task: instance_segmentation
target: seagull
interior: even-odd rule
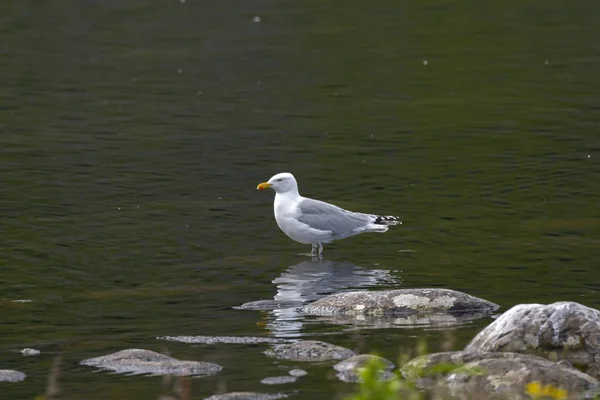
[[[395,216],[383,216],[349,211],[329,203],[309,198],[303,197],[299,194],[297,181],[291,173],[284,172],[276,174],[267,181],[259,184],[256,190],[263,190],[269,188],[273,189],[276,193],[274,201],[274,215],[279,228],[290,238],[300,243],[312,245],[311,255],[314,256],[323,254],[323,244],[367,232],[375,232],[382,233],[387,231],[390,226],[403,223]]]

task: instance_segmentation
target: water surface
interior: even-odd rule
[[[0,72],[4,81],[0,97],[0,242],[1,368],[19,369],[28,375],[26,382],[1,388],[6,397],[29,399],[44,393],[52,361],[60,354],[60,399],[150,398],[164,392],[160,378],[94,374],[77,361],[134,346],[168,353],[178,358],[216,362],[225,367],[220,375],[191,381],[192,398],[199,399],[220,390],[279,390],[259,384],[262,378],[282,374],[282,366],[307,368],[310,375],[280,390],[301,390],[302,398],[327,399],[352,387],[333,380],[330,367],[276,363],[261,354],[263,348],[230,345],[198,346],[157,341],[163,335],[255,335],[319,339],[392,358],[424,336],[432,350],[463,347],[490,318],[448,329],[408,328],[364,329],[330,324],[289,311],[258,312],[233,309],[242,303],[262,299],[309,301],[328,293],[359,288],[443,287],[463,291],[500,304],[503,311],[518,303],[569,300],[600,308],[598,261],[600,254],[600,79],[600,7],[598,2],[534,1],[520,4],[436,1],[410,4],[380,1],[367,6],[358,2],[261,2],[59,1],[5,2],[0,5]],[[255,191],[256,184],[283,170],[296,174],[302,193],[358,211],[400,215],[404,223],[383,235],[363,235],[326,246],[324,263],[311,264],[307,247],[291,241],[279,231],[272,217],[272,193]],[[17,352],[26,346],[40,349],[43,355],[27,359]]]

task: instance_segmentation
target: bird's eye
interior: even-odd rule
[[[282,178],[280,178],[276,180],[278,181],[276,182],[281,182],[282,180]]]

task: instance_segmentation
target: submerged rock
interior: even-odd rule
[[[161,336],[156,339],[163,340],[172,341],[195,344],[204,344],[208,345],[217,344],[249,344],[272,343],[283,343],[287,342],[287,340],[262,337],[224,336]]]
[[[289,374],[290,375],[297,378],[305,376],[309,373],[308,372],[302,369],[293,369],[288,372]]]
[[[268,377],[261,380],[261,383],[264,384],[271,385],[284,384],[296,382],[297,378],[293,376],[285,375],[287,376]]]
[[[289,395],[282,393],[269,394],[265,393],[245,392],[233,392],[227,393],[214,395],[206,398],[203,400],[273,400],[282,399],[288,397]]]
[[[347,383],[361,383],[362,381],[359,371],[341,371],[336,374],[337,378],[341,381]],[[398,377],[391,371],[380,371],[378,375],[378,379],[383,381],[392,379]]]
[[[342,360],[355,355],[353,351],[346,348],[324,342],[311,340],[307,340],[294,343],[274,345],[272,348],[265,351],[266,355],[280,359],[295,361],[299,361],[316,362],[334,360]]]
[[[22,381],[26,378],[26,374],[22,372],[14,370],[12,370],[0,369],[0,382],[18,382]]]
[[[120,373],[139,374],[166,375],[189,376],[196,376],[213,375],[221,371],[222,367],[216,364],[206,362],[192,361],[181,361],[165,355],[151,351],[142,349],[128,349],[104,356],[92,358],[81,361],[81,365],[95,367]]]
[[[383,291],[370,291],[344,292],[331,295],[318,300],[302,308],[304,313],[326,316],[352,315],[375,316],[425,314],[443,313],[454,314],[477,312],[492,312],[500,308],[497,304],[460,292],[448,289],[403,289]]]
[[[269,311],[279,309],[298,308],[302,306],[303,302],[299,301],[290,301],[284,300],[280,301],[276,300],[259,300],[245,303],[240,306],[234,307],[235,309],[246,310]]]
[[[25,356],[35,356],[40,354],[41,353],[40,350],[29,348],[25,348],[21,350],[21,354]]]
[[[334,369],[339,372],[346,371],[352,371],[361,368],[365,367],[368,363],[375,362],[379,363],[382,366],[384,370],[391,370],[394,368],[394,364],[385,358],[374,355],[366,354],[362,354],[360,355],[352,356],[338,363],[333,366]]]
[[[598,384],[597,380],[571,367],[558,364],[537,356],[506,352],[487,353],[460,352],[431,353],[414,359],[401,367],[401,372],[406,379],[416,382],[421,388],[447,393],[457,399],[476,399],[481,400],[503,398],[522,400],[530,400],[531,396],[525,393],[526,384],[537,382],[566,390],[570,398],[579,399],[592,395]]]
[[[344,382],[353,383],[361,381],[360,376],[360,369],[364,367],[371,362],[376,362],[381,366],[382,370],[380,376],[382,380],[393,378],[394,374],[390,372],[394,367],[393,363],[386,359],[378,356],[366,354],[362,354],[348,358],[334,365],[333,367],[337,372],[337,377]]]
[[[507,351],[540,355],[554,361],[561,360],[566,360],[585,371],[596,378],[600,378],[600,311],[587,307],[575,302],[558,302],[549,305],[533,304],[526,304],[518,305],[508,310],[492,323],[480,332],[466,347],[465,351],[496,352]]]

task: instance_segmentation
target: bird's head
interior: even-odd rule
[[[290,173],[278,173],[272,177],[266,182],[261,183],[257,186],[257,190],[263,190],[267,188],[271,188],[278,193],[285,193],[292,190],[297,190],[297,183],[295,177]]]

